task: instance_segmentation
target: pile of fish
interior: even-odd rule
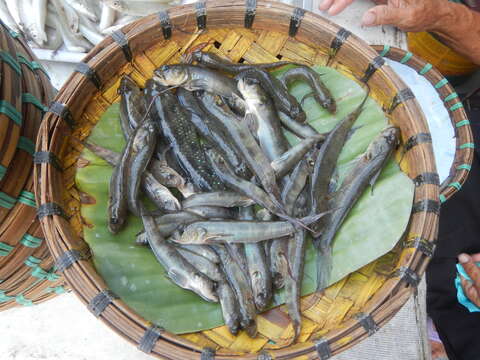
[[[288,62],[252,65],[231,63],[211,53],[196,51],[191,56],[195,63],[166,65],[156,70],[142,91],[128,75],[122,78],[119,90],[121,95],[120,121],[127,143],[121,155],[91,143],[85,143],[89,149],[115,167],[110,183],[108,226],[112,233],[118,233],[125,224],[128,212],[142,217],[145,231],[137,236],[136,243],[149,246],[171,280],[177,285],[195,292],[207,301],[220,302],[225,322],[233,335],[243,328],[252,338],[257,334],[256,314],[268,308],[275,289],[285,288],[285,300],[297,337],[302,329],[299,303],[307,236],[311,235],[318,254],[318,291],[327,286],[331,270],[331,246],[336,233],[352,207],[369,184],[373,184],[398,143],[399,130],[391,125],[379,134],[349,172],[340,186],[332,186],[337,160],[368,95],[354,111],[337,123],[329,133],[321,134],[306,123],[306,115],[301,105],[287,90],[293,82],[304,81],[313,89],[311,95],[323,108],[332,113],[336,111],[336,103],[316,72],[309,67],[294,63],[279,79],[267,70],[293,64]],[[300,138],[299,143],[291,148],[284,135],[286,129]],[[141,192],[150,201],[142,203]]]
[[[127,24],[143,16],[163,10],[174,4],[179,4],[181,1],[173,0],[0,0],[0,19],[13,30],[24,33],[27,39],[29,39],[34,47],[57,50],[63,45],[67,51],[76,52],[86,52],[108,35]]]

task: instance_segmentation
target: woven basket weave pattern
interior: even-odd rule
[[[409,297],[418,277],[424,272],[429,256],[428,250],[436,237],[438,222],[438,185],[420,183],[415,192],[415,204],[405,244],[401,243],[395,250],[330,287],[322,297],[316,294],[302,298],[303,328],[298,344],[290,344],[293,332],[284,308],[280,307],[259,316],[258,325],[260,336],[253,340],[242,334],[234,338],[224,327],[187,335],[177,336],[161,330],[139,316],[120,300],[106,294],[107,286],[96,272],[89,256],[88,246],[82,239],[83,220],[80,215],[81,202],[86,198],[76,189],[74,180],[77,167],[86,165],[78,160],[83,147],[75,139],[84,140],[108,106],[118,100],[117,88],[122,74],[128,74],[141,86],[159,65],[179,62],[180,56],[188,50],[200,47],[237,61],[252,63],[282,60],[297,60],[309,65],[328,63],[346,75],[367,81],[372,89],[372,95],[387,112],[390,121],[401,128],[403,144],[412,144],[402,162],[410,177],[414,178],[423,173],[436,172],[430,143],[417,135],[429,132],[415,99],[409,99],[392,108],[393,98],[405,86],[387,66],[383,66],[375,51],[358,39],[317,16],[278,3],[258,2],[252,29],[245,29],[245,3],[236,1],[207,2],[205,23],[207,31],[200,33],[196,27],[203,24],[199,11],[191,5],[172,9],[167,14],[149,16],[122,29],[129,44],[118,44],[109,37],[96,47],[84,60],[88,67],[74,73],[55,99],[59,105],[45,116],[36,150],[52,152],[60,160],[63,172],[48,164],[36,165],[37,199],[40,204],[56,204],[65,214],[54,214],[41,218],[53,256],[67,265],[63,274],[82,301],[90,306],[97,316],[124,338],[138,345],[140,349],[162,358],[175,359],[210,359],[214,349],[216,359],[256,359],[258,355],[282,359],[298,357],[306,359],[338,353],[369,335],[393,316]],[[105,305],[100,310],[94,306],[101,299]],[[133,54],[133,61],[129,62],[128,53]]]
[[[1,161],[0,169],[4,169],[0,182],[0,310],[7,309],[16,305],[30,305],[46,300],[59,293],[65,291],[61,277],[52,271],[53,259],[50,255],[39,223],[37,219],[35,197],[33,193],[33,160],[35,141],[42,117],[48,103],[53,97],[53,89],[46,74],[36,60],[24,39],[15,33],[2,26],[0,30],[2,49],[2,109],[0,115],[0,134]]]

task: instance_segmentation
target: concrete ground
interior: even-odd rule
[[[0,360],[104,360],[108,359],[123,360],[146,360],[152,358],[141,352],[114,333],[92,315],[73,293],[68,293],[34,307],[19,307],[0,313],[2,328],[0,339]],[[392,359],[412,360],[421,358],[416,354],[420,347],[417,340],[423,336],[417,327],[413,303],[411,299],[397,316],[379,332],[353,349],[341,355],[337,360],[361,360]],[[371,1],[359,1],[342,14],[332,20],[372,44],[385,44],[405,48],[406,44],[404,34],[392,28],[362,29],[358,24],[364,11],[371,6]],[[75,64],[44,62],[45,66],[52,76],[54,85],[59,88],[73,69]],[[403,351],[402,357],[395,357],[394,350]],[[313,5],[315,10],[320,0],[314,0]]]

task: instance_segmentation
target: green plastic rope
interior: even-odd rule
[[[46,293],[50,293],[55,292],[57,294],[61,294],[66,292],[67,290],[62,286],[58,286],[56,287],[48,287],[45,291]]]
[[[33,301],[25,298],[23,295],[19,295],[15,297],[16,302],[21,305],[26,306],[30,306],[34,305]]]
[[[36,208],[36,205],[35,196],[32,192],[26,191],[25,190],[21,192],[19,196],[18,201],[26,205]]]
[[[15,58],[9,53],[5,51],[1,50],[0,51],[0,57],[2,61],[6,63],[20,76],[21,76],[21,68],[19,64]]]
[[[450,111],[454,111],[458,109],[463,108],[463,104],[460,102],[457,103],[453,105],[449,108]]]
[[[48,110],[48,107],[43,104],[42,104],[40,100],[30,93],[23,93],[22,96],[22,101],[26,103],[31,103],[42,111],[45,112]]]
[[[3,192],[0,192],[0,206],[7,209],[11,209],[15,204],[16,203],[16,199],[7,194]]]
[[[32,270],[31,275],[31,276],[36,277],[42,280],[47,280],[52,282],[57,280],[61,277],[59,275],[49,271],[45,271],[45,270],[38,266],[37,266]]]
[[[458,166],[457,169],[458,170],[465,170],[470,171],[471,169],[471,165],[467,164],[462,164]]]
[[[25,265],[33,268],[38,266],[37,265],[41,262],[41,259],[31,256],[24,261],[24,263]]]
[[[6,173],[7,169],[7,168],[1,165],[0,166],[0,180],[2,180],[2,179]]]
[[[441,203],[443,203],[447,200],[445,196],[442,194],[440,194],[439,197]]]
[[[14,122],[21,127],[22,123],[22,115],[13,105],[8,102],[4,100],[0,100],[0,113],[4,113],[6,115]]]
[[[437,89],[438,89],[446,85],[447,83],[448,85],[448,80],[445,78],[441,79],[434,87]]]
[[[27,233],[25,233],[20,242],[23,246],[31,248],[36,248],[40,246],[44,239],[35,237]]]
[[[384,57],[390,50],[390,46],[388,45],[384,45],[384,47],[381,53],[380,54],[381,57]]]
[[[400,63],[404,64],[406,63],[412,58],[413,54],[414,53],[408,52],[407,52],[404,57],[400,60]]]
[[[19,141],[17,146],[18,148],[27,152],[32,155],[35,151],[35,145],[33,141],[28,138],[21,136],[20,135]]]
[[[424,75],[433,68],[432,64],[428,63],[419,71],[420,76],[421,75]]]
[[[473,148],[471,149],[475,148],[475,147],[474,143],[465,143],[461,145],[458,147],[461,149],[469,148]]]
[[[9,255],[9,254],[14,248],[14,247],[5,243],[1,242],[0,243],[0,256],[5,256]]]
[[[2,303],[10,301],[10,300],[14,298],[13,297],[6,295],[4,291],[0,291],[0,303]]]
[[[17,32],[11,29],[8,29],[9,34],[14,38],[16,38],[20,37],[20,34]]]
[[[455,92],[452,93],[446,97],[445,96],[444,102],[447,102],[452,100],[456,98],[458,98],[459,95]]]
[[[456,123],[455,125],[457,128],[463,126],[470,124],[469,120],[465,119],[466,120],[462,120]]]
[[[31,61],[24,56],[23,54],[17,53],[18,62],[23,64],[27,66],[31,71],[39,70],[41,71],[50,79],[49,75],[48,74],[44,68],[38,63],[35,61]]]
[[[457,189],[457,191],[460,190],[462,185],[458,182],[453,182],[451,183],[447,186],[452,187],[453,187]]]

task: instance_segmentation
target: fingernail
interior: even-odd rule
[[[460,254],[458,257],[459,262],[462,264],[466,263],[470,261],[470,257],[466,254]]]
[[[376,14],[372,12],[366,12],[363,17],[362,20],[362,26],[370,26],[375,24],[376,18]]]

